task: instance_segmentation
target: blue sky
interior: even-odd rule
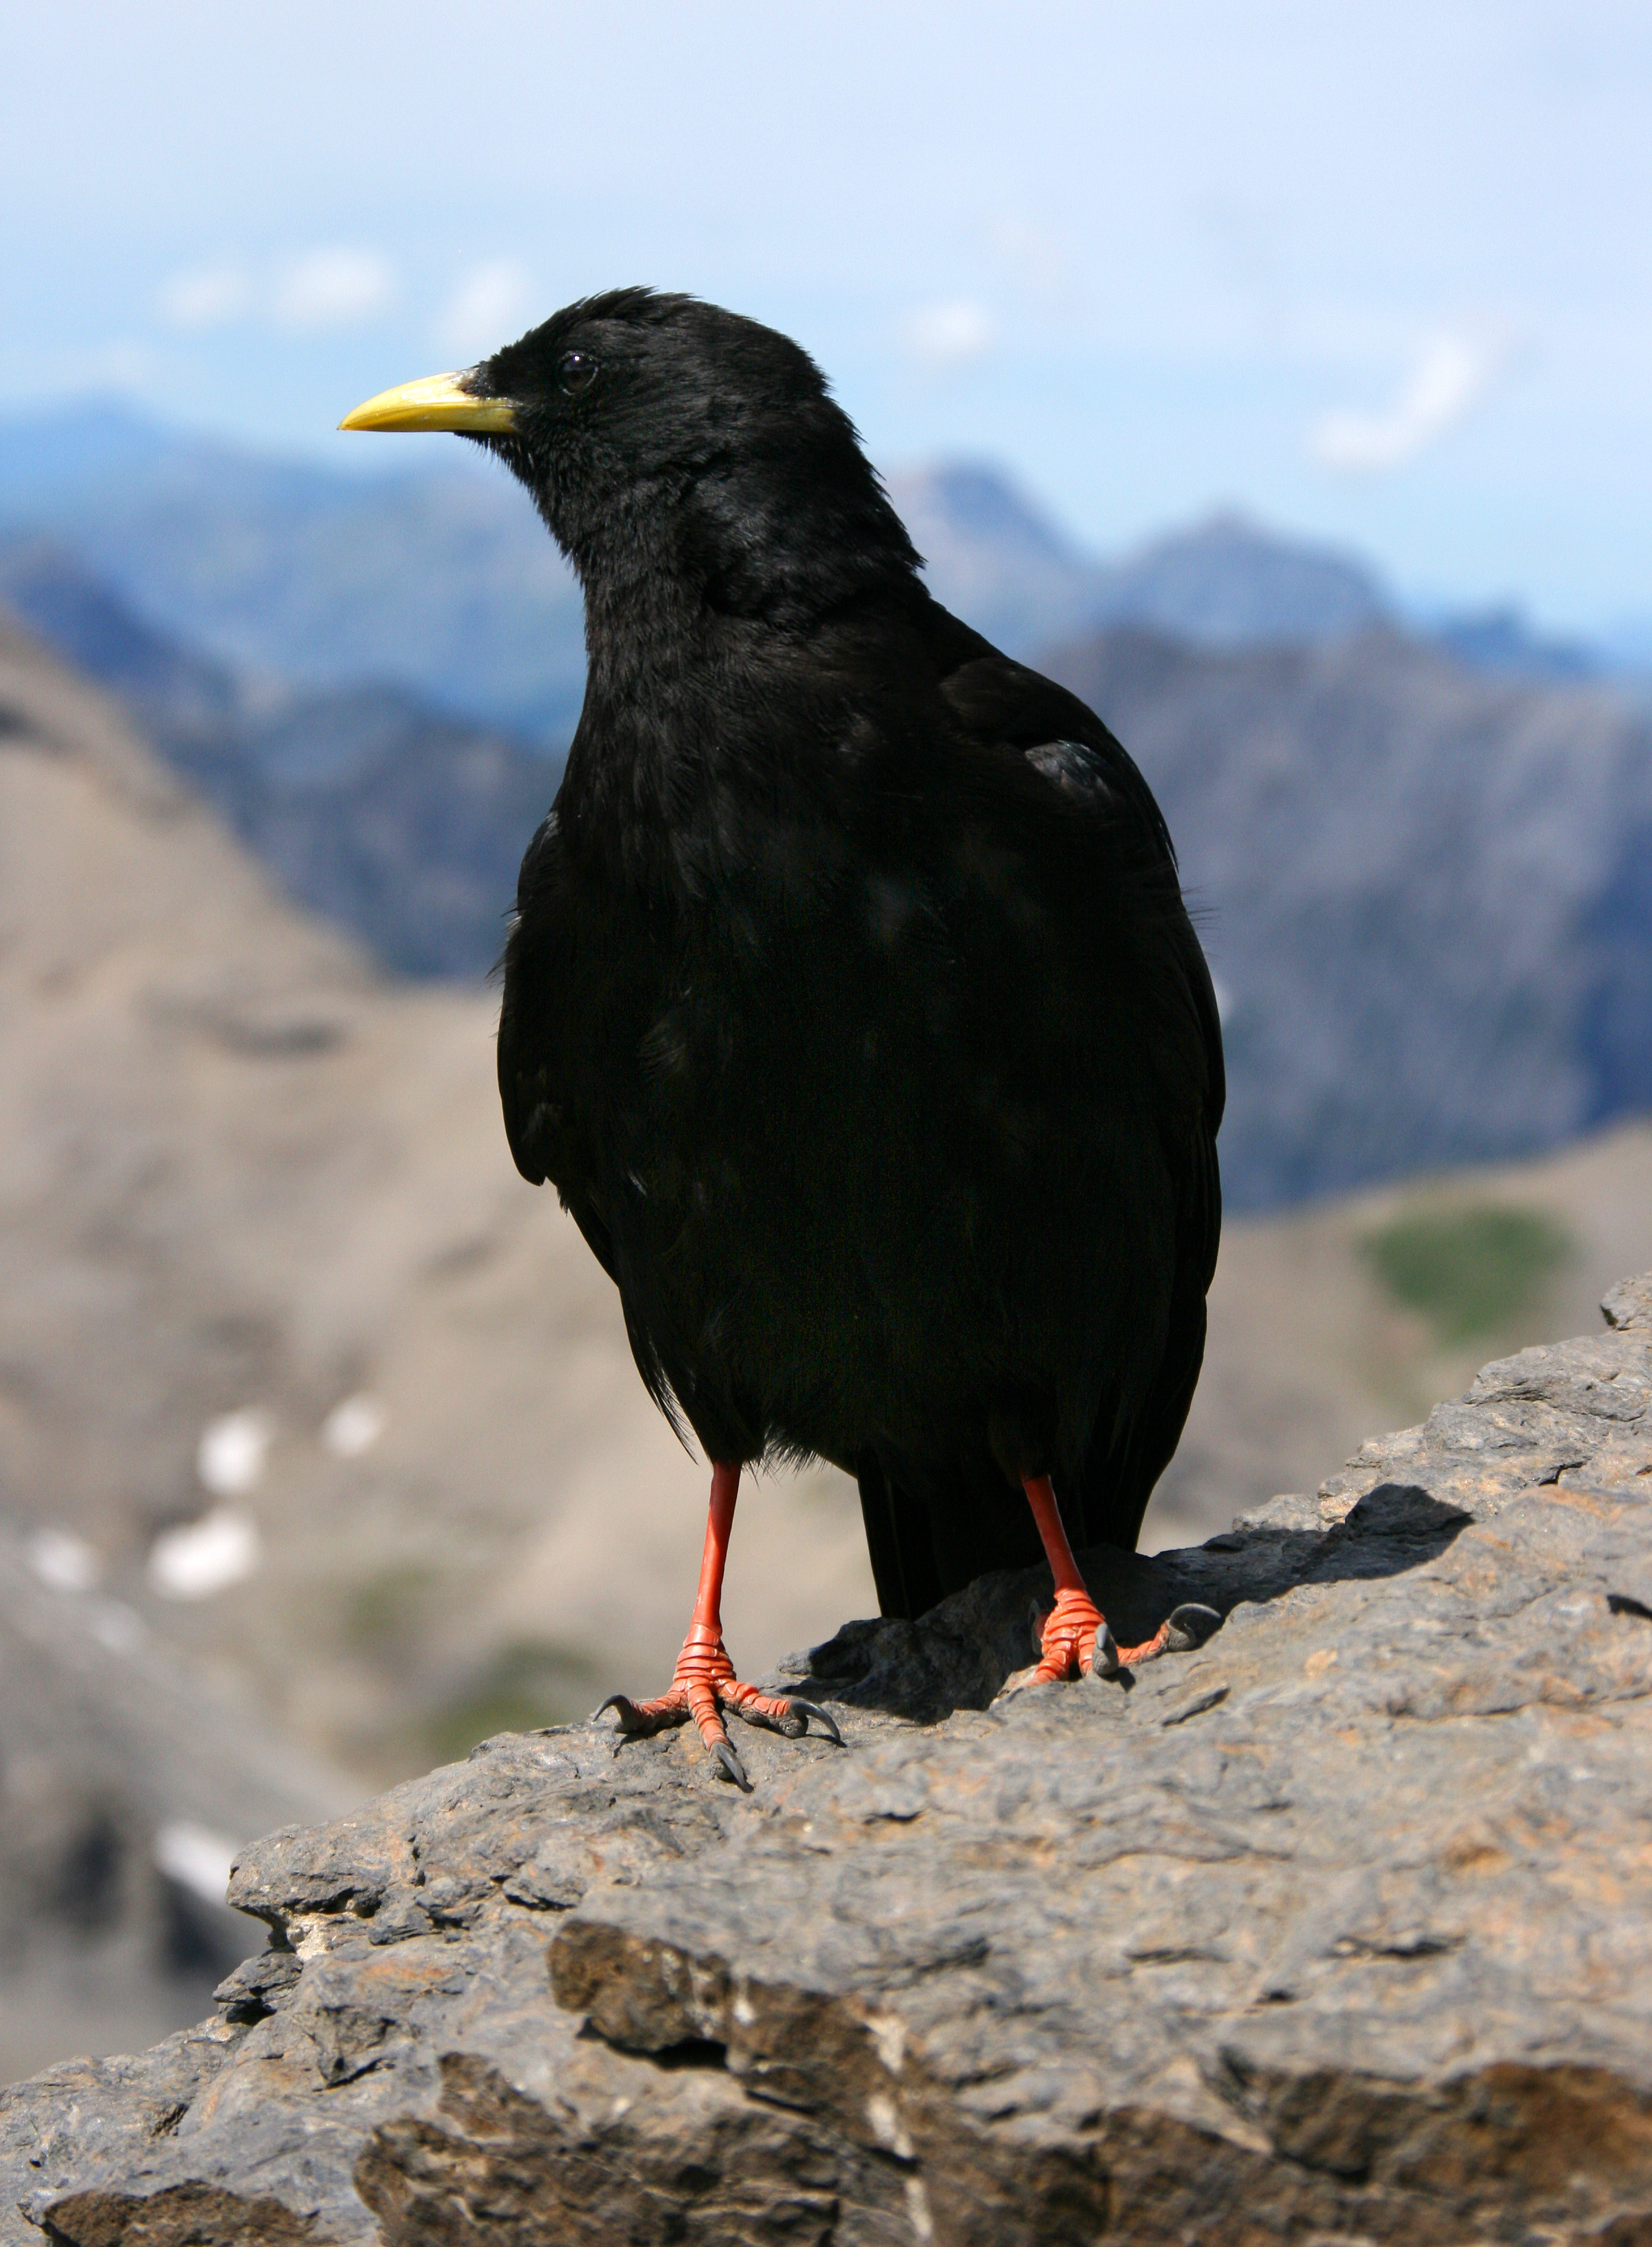
[[[1652,608],[1652,17],[1645,5],[1246,4],[787,7],[780,4],[454,5],[112,6],[10,10],[0,99],[0,406],[116,389],[175,418],[285,448],[390,464],[331,428],[343,409],[392,380],[468,359],[579,292],[632,279],[692,289],[787,328],[816,351],[884,466],[960,453],[1000,459],[1086,544],[1105,551],[1224,502],[1365,549],[1412,595],[1471,603],[1514,595],[1551,624],[1593,628]]]

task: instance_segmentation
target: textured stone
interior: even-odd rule
[[[499,1738],[331,1827],[281,1832],[242,1856],[231,1898],[269,1924],[272,1947],[223,1984],[220,2018],[137,2059],[72,2063],[0,2099],[1,2237],[95,2243],[588,2241],[1081,2243],[1124,2231],[1142,2244],[1652,2241],[1652,1284],[1614,1291],[1609,1332],[1496,1363],[1423,1425],[1369,1444],[1314,1498],[1288,1497],[1200,1548],[1147,1559],[1096,1550],[1085,1570],[1124,1637],[1185,1598],[1214,1605],[1225,1625],[1200,1650],[1114,1682],[995,1698],[1027,1654],[1037,1573],[987,1579],[917,1623],[854,1622],[793,1669],[840,1717],[847,1747],[744,1735],[755,1794],[720,1786],[691,1734],[625,1744],[595,1725]]]

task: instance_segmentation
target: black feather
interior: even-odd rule
[[[620,1292],[637,1362],[651,1392],[720,1461],[822,1456],[857,1474],[880,1602],[914,1614],[983,1571],[1040,1556],[1020,1477],[1051,1472],[1074,1540],[1134,1545],[1151,1487],[1175,1449],[1198,1377],[1219,1226],[1220,1038],[1212,988],[1159,809],[1130,756],[1083,703],[996,651],[927,596],[910,542],[813,363],[785,338],[689,299],[623,291],[570,308],[476,371],[477,384],[517,402],[518,434],[495,441],[579,569],[587,598],[588,692],[556,808],[527,852],[507,955],[498,1062],[507,1130],[523,1175],[552,1180]],[[597,370],[576,395],[558,375],[572,349]]]

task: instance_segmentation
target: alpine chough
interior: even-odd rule
[[[695,1615],[666,1695],[611,1702],[625,1730],[649,1731],[692,1718],[727,1777],[747,1783],[723,1711],[798,1735],[821,1711],[740,1682],[721,1641],[720,1588],[742,1466],[820,1456],[856,1476],[883,1612],[913,1617],[986,1571],[1049,1561],[1055,1593],[1029,1684],[1112,1670],[1195,1640],[1213,1616],[1178,1613],[1143,1647],[1118,1649],[1073,1560],[1073,1544],[1134,1547],[1150,1492],[1178,1444],[1199,1370],[1220,1218],[1216,1137],[1225,1092],[1218,1012],[1164,819],[1130,756],[1080,700],[999,651],[930,596],[912,543],[813,359],[782,334],[690,297],[631,288],[578,301],[474,367],[387,391],[350,414],[345,428],[457,430],[496,453],[519,477],[582,581],[589,661],[584,701],[554,806],[527,850],[505,954],[497,1070],[511,1152],[529,1181],[550,1180],[618,1290],[637,1365],[654,1401],[713,1462],[710,1516]]]

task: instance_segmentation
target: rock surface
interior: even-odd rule
[[[1652,2222],[1652,1274],[1608,1297],[1608,1332],[1495,1363],[1423,1426],[1369,1445],[1314,1497],[1282,1499],[1202,1547],[1146,1559],[1095,1550],[1086,1570],[1124,1637],[1191,1597],[1225,1617],[1204,1649],[1122,1680],[993,1700],[1026,1654],[1038,1574],[988,1578],[917,1623],[856,1622],[795,1666],[843,1722],[847,1748],[747,1735],[754,1795],[721,1786],[690,1736],[624,1745],[597,1726],[502,1737],[339,1822],[278,1833],[241,1856],[230,1897],[269,1925],[270,1945],[222,1984],[217,2018],[136,2059],[69,2062],[0,2098],[5,2242],[277,2243],[641,2241],[1079,2243],[1120,2232],[1140,2243],[1647,2242]]]

